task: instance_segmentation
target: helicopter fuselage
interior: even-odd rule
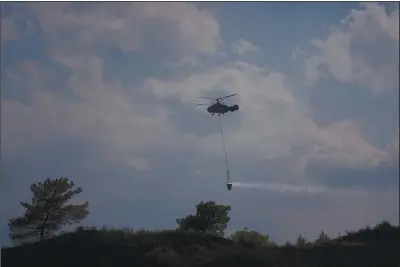
[[[235,111],[239,109],[238,105],[228,106],[224,104],[218,102],[208,107],[206,110],[213,115],[216,114],[224,114],[230,111],[231,112]]]

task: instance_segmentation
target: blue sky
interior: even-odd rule
[[[221,2],[165,3],[138,2],[134,3],[33,3],[3,4],[2,31],[2,210],[2,241],[7,242],[7,219],[22,212],[19,202],[30,200],[29,184],[51,177],[67,176],[84,190],[76,201],[89,201],[91,214],[82,224],[102,226],[162,229],[176,227],[175,219],[191,213],[199,201],[213,200],[233,206],[228,231],[246,227],[267,233],[278,242],[294,240],[299,233],[313,240],[322,229],[332,236],[384,220],[398,224],[399,170],[398,166],[399,52],[398,5],[376,3],[225,3]],[[197,106],[199,96],[213,97],[233,93],[239,95],[226,102],[240,105],[240,110],[223,117],[232,180],[244,185],[227,192],[225,186],[225,169],[218,120]],[[312,189],[325,188],[320,192],[301,190],[304,186]]]

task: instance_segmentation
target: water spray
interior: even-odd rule
[[[262,183],[256,183],[252,182],[248,183],[238,182],[233,182],[232,185],[233,186],[240,188],[255,189],[261,189],[278,192],[282,193],[286,192],[299,193],[306,193],[310,194],[327,193],[331,191],[326,188],[327,187],[321,186],[312,186],[298,185],[294,185],[275,183],[270,183],[266,182]]]

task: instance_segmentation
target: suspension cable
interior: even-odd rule
[[[226,148],[224,135],[223,131],[222,122],[221,116],[218,116],[219,118],[220,127],[222,140],[223,144],[224,154],[225,156],[225,160],[227,172],[227,182],[228,184],[230,179],[229,174],[229,168],[228,164],[227,153]]]

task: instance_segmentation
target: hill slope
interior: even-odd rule
[[[377,267],[381,266],[390,267],[399,267],[400,263],[400,232],[398,227],[383,231],[370,230],[369,235],[374,237],[371,242],[367,243],[361,232],[354,235],[360,240],[353,241],[354,234],[339,238],[335,242],[321,246],[308,246],[303,248],[289,247],[248,247],[236,244],[229,240],[208,235],[170,231],[158,233],[143,233],[131,234],[115,233],[93,230],[88,230],[61,236],[39,243],[4,249],[2,251],[2,267],[48,267],[55,267],[72,266],[76,267],[125,266],[145,267],[192,266],[222,267],[226,266],[261,267],[277,266],[284,267],[311,267],[315,266],[334,267]]]

